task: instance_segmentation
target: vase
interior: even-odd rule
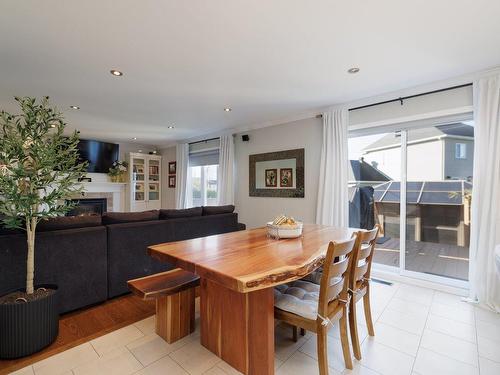
[[[0,305],[0,341],[0,359],[11,359],[26,356],[39,351],[54,342],[58,334],[58,323],[59,317],[57,299],[57,287],[53,285],[38,286],[53,290],[53,293],[35,300],[30,301],[23,303],[9,303]]]
[[[126,182],[127,177],[126,173],[121,173],[119,176],[118,182],[124,183],[125,182]]]

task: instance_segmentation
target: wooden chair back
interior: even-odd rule
[[[369,279],[370,277],[372,264],[376,242],[380,230],[380,226],[378,223],[372,230],[366,231],[359,231],[356,241],[353,264],[353,272],[351,273],[350,288],[355,291],[356,282]]]
[[[349,276],[353,263],[355,246],[357,241],[357,234],[355,233],[351,239],[341,242],[329,242],[327,253],[323,267],[323,271],[320,284],[320,288],[318,312],[322,317],[328,317],[330,312],[332,312],[340,299],[347,302],[349,285]],[[335,306],[331,306],[334,302]]]

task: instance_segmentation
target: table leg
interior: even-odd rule
[[[195,290],[192,288],[165,297],[161,297],[156,300],[156,333],[170,344],[194,332],[195,328]]]
[[[239,293],[214,282],[201,278],[200,318],[201,322],[201,344],[210,350],[240,372],[249,375],[269,375],[274,374],[274,295],[272,287],[247,293]]]

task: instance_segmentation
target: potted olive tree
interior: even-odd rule
[[[35,239],[37,224],[42,220],[64,215],[72,206],[67,199],[81,190],[78,179],[85,175],[86,163],[80,163],[77,147],[79,137],[77,131],[70,135],[64,135],[65,124],[62,114],[49,106],[48,96],[40,100],[26,97],[14,99],[19,103],[21,114],[14,115],[1,111],[0,116],[0,217],[5,227],[25,230],[27,243],[26,280],[25,289],[16,290],[6,295],[0,297],[0,358],[16,358],[36,352],[54,341],[58,333],[57,286],[39,285],[34,284],[35,270]]]

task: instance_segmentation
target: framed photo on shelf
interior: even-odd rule
[[[174,162],[169,162],[168,165],[168,173],[171,174],[176,174],[176,161],[172,161]]]
[[[152,175],[158,175],[159,173],[159,167],[157,166],[150,166],[149,169],[149,174]]]
[[[176,176],[174,175],[170,176],[168,176],[168,187],[171,188],[175,188],[176,186]]]

